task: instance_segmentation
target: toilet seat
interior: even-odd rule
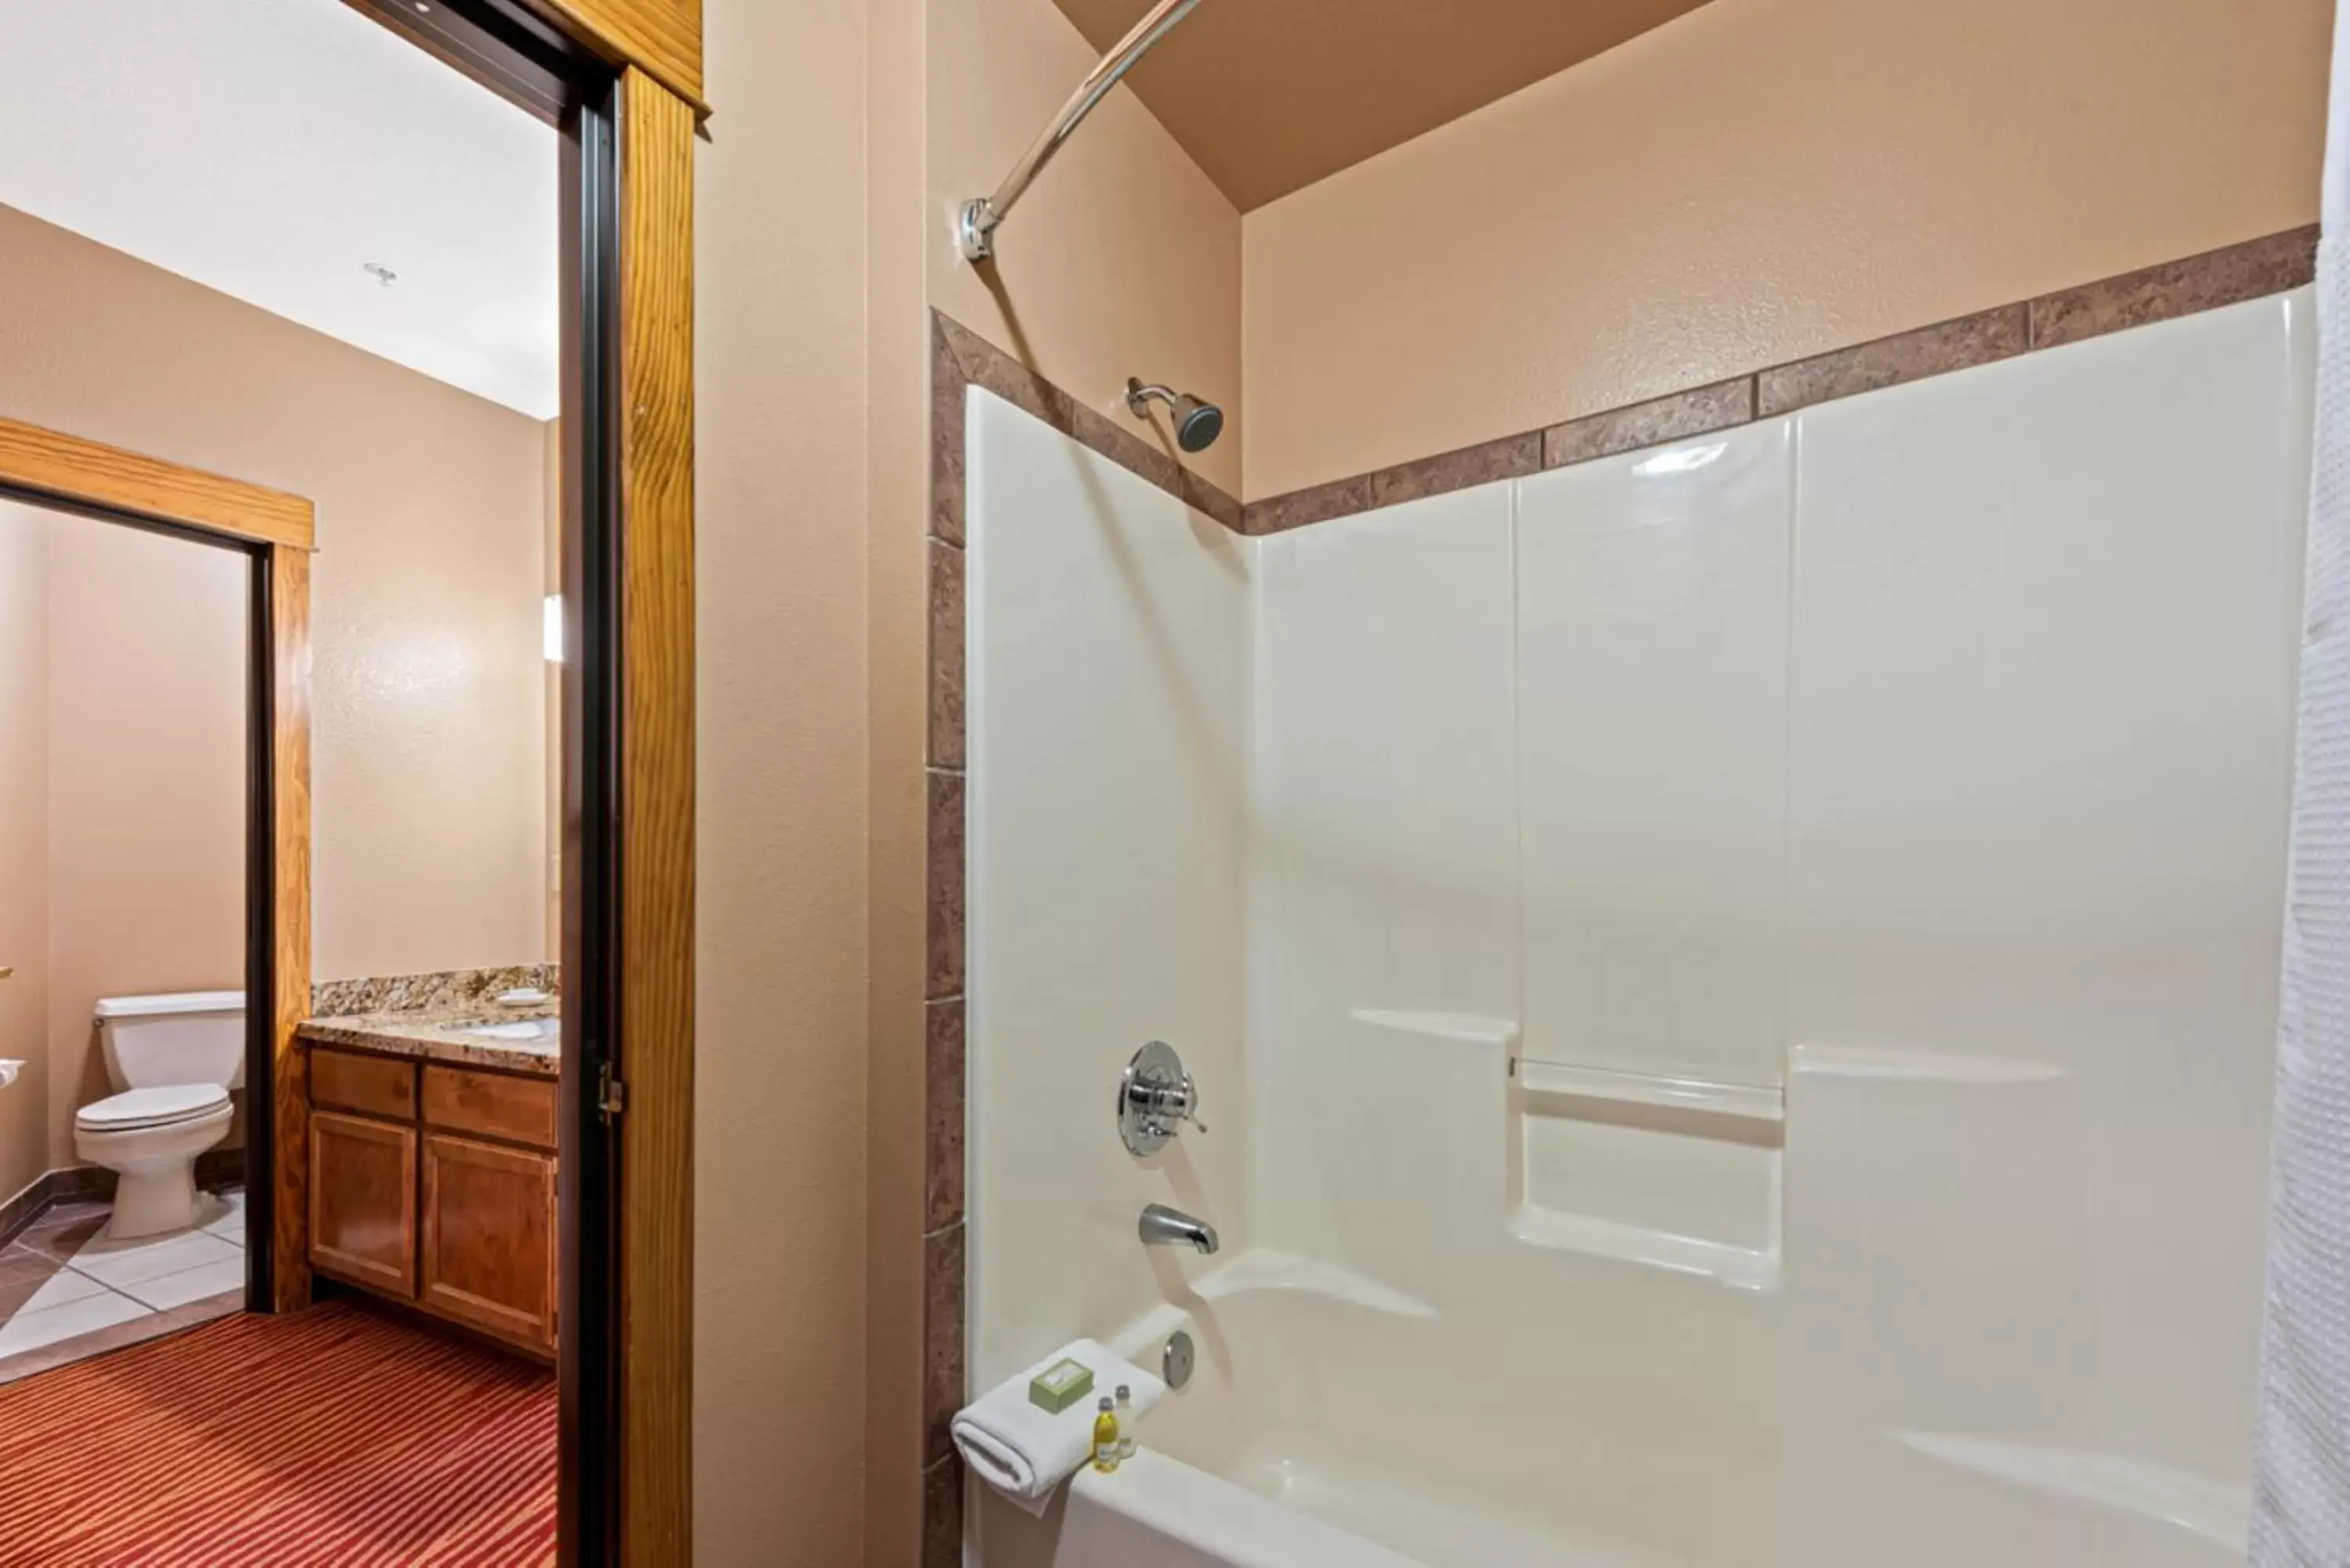
[[[112,1133],[166,1127],[203,1118],[231,1104],[226,1088],[205,1084],[138,1088],[120,1093],[82,1107],[76,1115],[77,1129],[93,1133]]]

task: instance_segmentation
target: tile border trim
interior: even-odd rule
[[[962,1550],[962,1476],[947,1428],[965,1396],[966,1235],[964,1231],[966,1063],[963,996],[965,975],[966,388],[980,386],[1236,534],[1243,529],[1243,509],[1236,499],[1184,465],[1155,423],[1156,443],[1089,406],[935,307],[930,313],[930,496],[924,544],[928,584],[924,770],[926,835],[924,1144],[922,1241],[920,1549],[922,1568],[960,1568]]]
[[[94,1165],[78,1165],[53,1168],[40,1174],[12,1197],[0,1201],[0,1250],[37,1223],[47,1210],[63,1203],[101,1199],[111,1200],[117,1178],[116,1173]],[[195,1179],[200,1191],[209,1192],[244,1184],[245,1173],[245,1145],[230,1147],[216,1147],[202,1152],[195,1162]]]
[[[931,308],[932,537],[958,546],[964,543],[962,442],[963,388],[978,385],[1236,533],[1242,531],[1243,508],[1236,499],[1182,463],[1156,421],[1149,426],[1152,441],[1094,409],[936,307]],[[951,462],[940,448],[951,433],[954,447]]]
[[[1246,503],[1239,532],[1259,537],[1406,501],[1603,458],[1783,415],[1806,407],[2288,291],[2313,281],[2318,230],[2312,224],[2050,293],[1518,434]]]
[[[941,1281],[938,1267],[950,1250],[961,1261],[964,1183],[962,999],[966,627],[966,387],[986,385],[1067,434],[1074,424],[1074,400],[934,308],[930,312],[930,504],[924,545],[927,566],[925,797],[924,1155],[920,1323],[919,1530],[920,1568],[960,1568],[963,1552],[961,1466],[945,1435],[962,1394],[965,1315],[962,1281]]]

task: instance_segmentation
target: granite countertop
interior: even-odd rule
[[[559,1038],[552,1034],[535,1040],[501,1039],[480,1033],[484,1028],[557,1018],[553,1007],[499,1009],[494,1017],[477,1011],[455,1016],[438,1016],[410,1012],[350,1014],[305,1020],[296,1033],[310,1043],[353,1047],[383,1054],[553,1077],[559,1072]]]
[[[296,1030],[298,1037],[315,1044],[344,1046],[394,1055],[551,1077],[558,1075],[560,1044],[557,1032],[529,1038],[500,1038],[494,1032],[560,1018],[560,998],[517,1007],[497,1003],[495,994],[519,985],[554,991],[553,965],[513,968],[328,983],[314,988],[314,1003],[323,1013],[307,1020]]]

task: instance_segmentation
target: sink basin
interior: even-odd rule
[[[559,1040],[561,1026],[560,1018],[546,1018],[527,1021],[502,1022],[459,1025],[459,1032],[473,1037],[509,1042],[534,1043],[550,1043]]]

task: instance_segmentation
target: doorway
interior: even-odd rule
[[[0,1192],[19,1195],[0,1222],[0,1385],[244,1308],[246,1298],[242,1071],[245,1054],[249,566],[243,552],[0,500],[0,953],[9,961],[0,992]]]
[[[357,6],[562,133],[564,616],[563,961],[567,975],[562,1051],[563,1542],[567,1560],[675,1560],[687,1555],[691,1325],[692,832],[691,155],[697,105],[677,95],[678,72],[632,69],[633,45],[569,14],[555,26],[524,6],[488,0],[477,5]],[[307,1002],[307,929],[291,929],[284,912],[297,884],[307,900],[308,863],[293,853],[273,857],[266,879],[276,902],[253,973],[269,975],[270,1115],[254,1158],[269,1161],[273,1200],[254,1203],[263,1304],[286,1312],[308,1299],[302,1215],[286,1197],[306,1113],[284,1026]],[[270,828],[307,846],[309,800],[276,749],[255,774],[269,779]],[[271,548],[268,588],[254,613],[273,629],[308,586],[282,580],[292,552]],[[273,682],[271,716],[290,721],[296,708]]]

